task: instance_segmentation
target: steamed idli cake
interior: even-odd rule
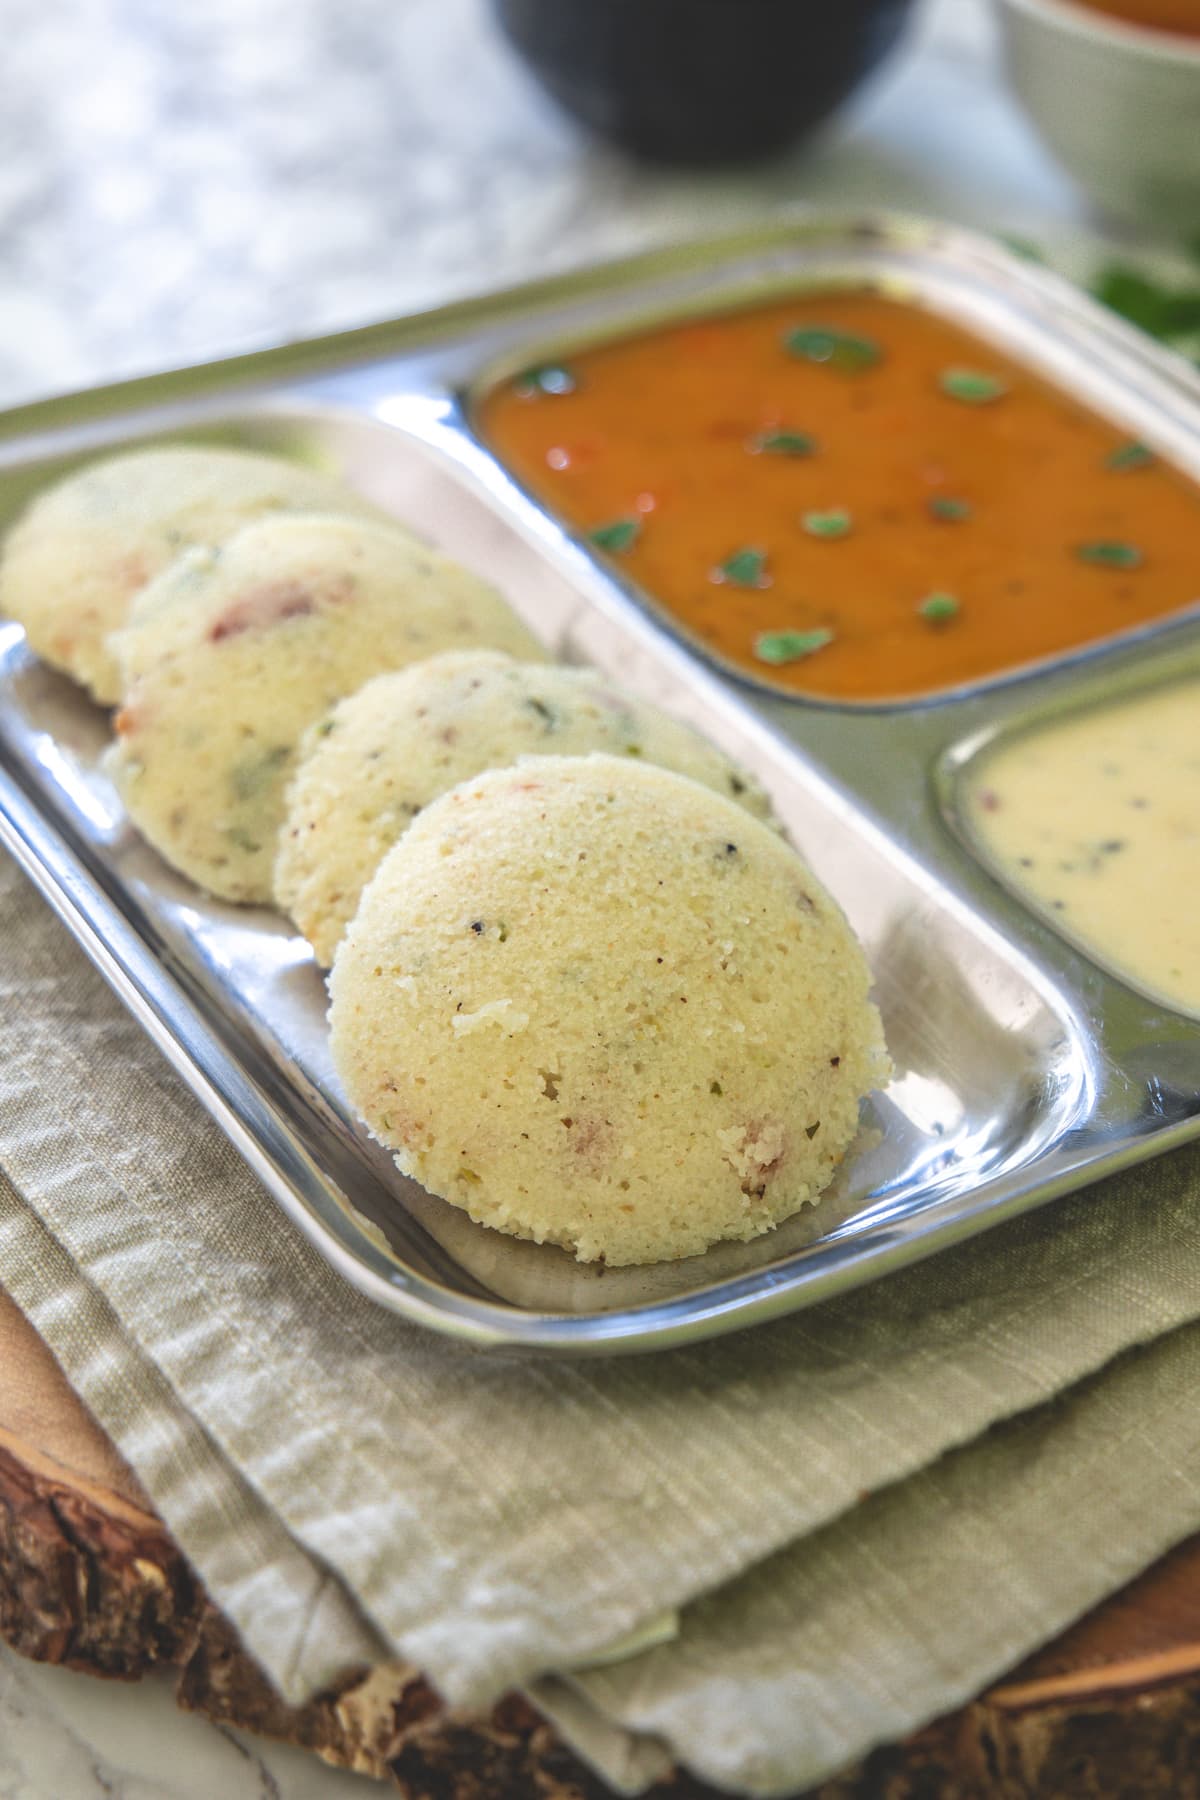
[[[458,651],[373,679],[310,729],[300,747],[274,874],[275,898],[308,938],[321,962],[327,965],[367,883],[389,848],[423,808],[451,787],[491,767],[507,766],[527,754],[579,755],[601,750],[669,767],[735,799],[760,818],[770,817],[769,801],[752,777],[700,736],[648,704],[620,692],[593,670],[518,663],[493,651]]]
[[[278,457],[228,449],[169,447],[115,455],[81,469],[38,496],[7,537],[0,566],[0,612],[22,623],[31,647],[48,662],[72,675],[106,705],[120,699],[119,674],[105,640],[124,622],[133,596],[189,545],[218,545],[255,517],[279,512],[314,511],[380,516],[375,508],[331,477]]]
[[[491,643],[526,658],[540,655],[539,646],[496,591],[472,574],[388,525],[336,516],[294,515],[250,524],[219,552],[189,551],[160,576],[129,623],[113,640],[126,684],[124,703],[115,720],[118,741],[106,762],[134,821],[169,862],[213,893],[238,901],[269,901],[271,874],[295,747],[306,727],[370,676],[454,646]]]
[[[425,809],[383,861],[340,945],[331,977],[331,1043],[336,1068],[353,1107],[407,1173],[481,1222],[513,1235],[569,1247],[580,1260],[627,1264],[689,1256],[722,1239],[749,1240],[819,1196],[857,1131],[859,1100],[889,1072],[865,959],[841,912],[788,844],[730,800],[674,772],[600,754],[581,758],[536,758],[464,782]]]

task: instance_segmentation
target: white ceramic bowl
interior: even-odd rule
[[[1050,149],[1105,211],[1183,236],[1200,232],[1200,41],[1126,23],[1068,0],[996,0],[1009,76],[1015,91]]]

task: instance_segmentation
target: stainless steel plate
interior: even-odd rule
[[[936,784],[983,732],[1071,694],[1094,675],[1161,665],[1197,639],[1192,620],[934,704],[871,709],[819,705],[763,694],[704,665],[653,611],[517,488],[470,431],[465,398],[487,372],[551,344],[813,283],[887,282],[995,340],[1200,476],[1200,383],[1059,282],[962,233],[905,221],[824,220],[653,256],[361,332],[20,409],[0,419],[0,522],[73,461],[119,443],[208,437],[283,451],[328,465],[500,586],[543,638],[695,723],[759,773],[797,844],[843,904],[873,963],[896,1079],[865,1108],[862,1137],[836,1191],[767,1238],[670,1265],[605,1272],[486,1230],[405,1180],[348,1116],[327,1058],[324,986],[306,947],[277,916],[213,903],[167,869],[130,828],[99,766],[108,718],[27,654],[18,627],[0,628],[0,836],[294,1221],[357,1288],[413,1320],[482,1344],[514,1344],[572,1353],[665,1346],[778,1315],[874,1277],[1102,1174],[1200,1134],[1200,1036],[1194,1023],[1145,1002],[1038,921],[980,867],[944,819]]]

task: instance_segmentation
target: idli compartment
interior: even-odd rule
[[[1029,911],[1108,974],[1154,1003],[1191,1018],[1200,1017],[1200,689],[1200,651],[1193,647],[1167,660],[1127,669],[1090,689],[1068,707],[1041,708],[1010,722],[964,756],[952,757],[942,785],[950,819],[973,855]]]
[[[254,407],[200,411],[194,432],[184,422],[169,432],[141,431],[104,442],[103,449],[124,451],[198,442],[212,447],[231,446],[287,458],[339,481],[423,542],[498,590],[527,631],[557,662],[594,668],[624,689],[680,721],[763,780],[773,800],[781,791],[785,806],[796,779],[786,747],[721,685],[639,614],[579,582],[574,558],[554,556],[514,518],[468,459],[452,460],[423,435],[432,408],[422,395],[398,402],[395,425],[343,407],[274,400]],[[9,504],[8,471],[0,472],[0,517],[14,518],[30,498],[88,459],[72,456],[39,458],[31,481],[23,467],[13,472],[17,499]]]

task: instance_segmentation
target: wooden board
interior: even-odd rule
[[[181,1706],[306,1747],[328,1761],[388,1780],[415,1800],[602,1800],[609,1791],[581,1766],[532,1707],[514,1695],[483,1716],[451,1716],[416,1671],[399,1665],[357,1674],[300,1710],[281,1705],[209,1601],[130,1472],[71,1391],[48,1350],[0,1289],[0,1636],[22,1654],[100,1675],[132,1679],[159,1665],[175,1669]],[[1200,1536],[1196,1537],[969,1706],[822,1787],[810,1800],[999,1800],[1200,1796]],[[658,1800],[709,1800],[713,1791],[680,1771],[653,1790]]]

